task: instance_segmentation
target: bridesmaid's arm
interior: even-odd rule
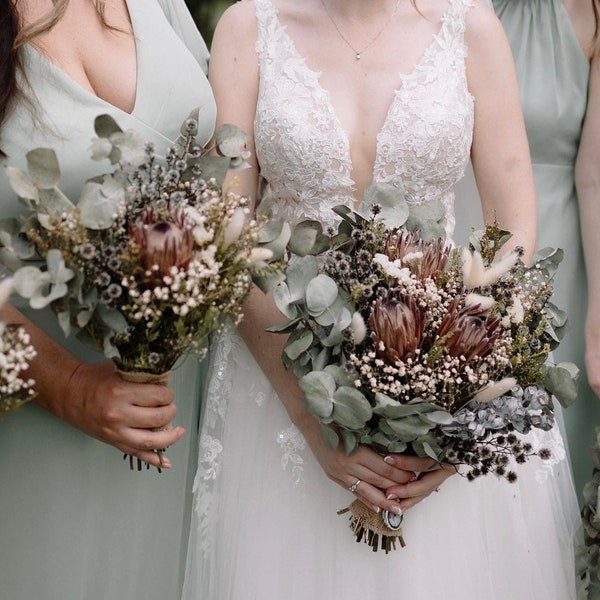
[[[600,397],[600,237],[598,233],[600,229],[600,57],[596,56],[592,61],[588,97],[588,102],[575,169],[575,179],[579,205],[581,229],[588,281],[588,309],[585,334],[586,338],[586,364],[588,380],[595,393]]]
[[[6,305],[0,311],[0,319],[5,322],[23,325],[29,333],[38,356],[31,362],[28,373],[36,382],[37,395],[33,401],[79,430],[124,452],[137,457],[155,466],[160,466],[159,457],[152,449],[164,448],[173,444],[184,434],[184,430],[178,427],[170,431],[154,432],[148,428],[158,428],[170,423],[176,413],[172,391],[160,386],[136,384],[125,382],[116,374],[114,365],[109,362],[90,364],[79,361],[12,306]],[[162,466],[169,469],[171,464],[164,456]]]
[[[510,246],[523,246],[526,251],[525,258],[531,258],[535,250],[536,220],[536,196],[528,144],[519,93],[516,72],[510,47],[500,22],[491,10],[479,3],[467,14],[467,28],[465,36],[468,49],[467,69],[469,88],[475,99],[475,123],[472,150],[472,161],[483,210],[484,222],[490,224],[496,221],[499,226],[512,232],[513,238],[509,241]]]
[[[405,482],[415,475],[412,471],[422,471],[430,466],[431,460],[411,459],[395,456],[396,465],[390,465],[369,448],[361,447],[353,456],[347,457],[341,447],[333,451],[323,439],[318,422],[305,408],[302,393],[293,374],[284,369],[281,358],[285,337],[266,332],[267,328],[285,321],[274,304],[272,296],[255,289],[244,308],[244,319],[240,325],[239,330],[253,356],[269,380],[293,422],[302,432],[316,458],[328,477],[346,489],[359,479],[363,482],[358,488],[356,495],[368,506],[391,510],[401,510],[401,504],[387,499],[382,490],[395,484]],[[250,137],[248,148],[253,152],[250,159],[251,169],[235,173],[241,191],[251,190],[256,195],[259,168],[254,149],[254,119],[257,105],[259,76],[255,44],[257,28],[253,2],[240,2],[228,9],[222,17],[216,29],[211,50],[210,78],[217,104],[217,124],[232,123],[244,130]],[[443,480],[439,475],[437,483],[432,481],[428,494]]]

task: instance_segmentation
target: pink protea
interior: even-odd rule
[[[490,314],[479,305],[465,306],[460,298],[455,298],[450,305],[447,312],[444,316],[437,332],[437,339],[442,340],[451,357],[464,356],[468,363],[476,357],[483,358],[494,352],[497,340],[502,337],[505,330],[499,318]]]
[[[400,295],[391,296],[375,302],[369,321],[373,341],[378,355],[391,364],[395,364],[400,360],[404,361],[408,358],[414,358],[422,343],[425,326],[425,319],[418,305],[410,296]]]
[[[421,280],[429,278],[436,280],[441,273],[445,272],[446,266],[451,249],[442,238],[431,241],[425,241],[416,237],[413,232],[403,232],[399,233],[390,233],[386,240],[383,251],[390,261],[400,260],[403,267],[407,267]]]
[[[155,213],[148,209],[131,227],[131,233],[132,239],[137,245],[139,249],[140,264],[145,273],[151,273],[150,279],[154,282],[160,280],[165,276],[170,274],[172,268],[175,267],[179,269],[187,267],[193,255],[193,248],[194,242],[191,228],[186,222],[184,212],[175,210],[171,215],[169,220],[155,220]]]

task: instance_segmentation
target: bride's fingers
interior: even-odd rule
[[[348,486],[349,491],[351,492],[370,509],[378,513],[382,510],[387,510],[398,514],[402,514],[403,510],[399,501],[387,498],[383,490],[376,487],[365,481],[358,479]]]
[[[403,510],[407,510],[434,492],[437,492],[445,480],[457,472],[453,465],[443,464],[439,468],[421,475],[418,480],[401,485],[392,486],[386,490],[387,497],[397,501]]]

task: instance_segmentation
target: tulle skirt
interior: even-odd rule
[[[317,598],[352,600],[395,597],[416,600],[570,600],[575,599],[574,546],[579,534],[578,509],[568,462],[558,427],[532,442],[552,448],[554,458],[546,463],[535,457],[519,468],[518,483],[510,484],[491,475],[471,483],[459,475],[449,478],[437,492],[405,513],[403,533],[407,546],[386,554],[354,541],[347,515],[337,516],[337,511],[349,505],[355,496],[327,479],[238,334],[231,332],[220,339],[213,348],[210,385],[200,438],[199,465],[194,488],[194,506],[183,596],[184,600],[313,600]]]

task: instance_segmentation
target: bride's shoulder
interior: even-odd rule
[[[506,39],[502,24],[491,7],[490,2],[475,0],[471,0],[471,7],[466,14],[465,21],[465,41],[469,50],[475,50],[493,47],[499,44],[504,48]]]

